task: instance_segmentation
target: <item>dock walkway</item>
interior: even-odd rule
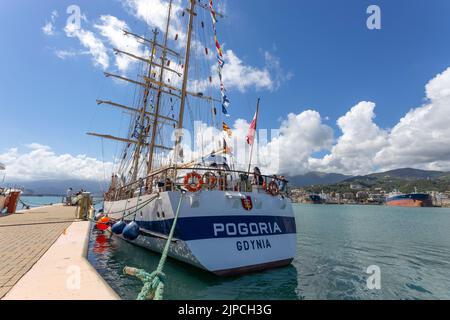
[[[85,258],[89,231],[89,222],[75,222],[76,207],[67,207],[60,205],[56,205],[33,209],[17,214],[6,216],[0,216],[0,299],[48,299],[52,300],[61,299],[117,299],[117,296],[96,272]],[[70,267],[75,265],[81,273],[83,286],[77,290],[72,290],[66,286],[71,275]],[[94,297],[92,293],[98,293]]]
[[[22,213],[4,216],[0,216],[0,300],[18,282],[45,253],[65,230],[75,219],[75,207],[66,207],[58,205],[33,209]]]

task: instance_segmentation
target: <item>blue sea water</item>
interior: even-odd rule
[[[31,208],[43,206],[63,203],[64,200],[65,202],[65,197],[61,196],[21,196],[21,201],[25,204],[30,206]],[[102,201],[100,198],[93,198],[94,203],[97,204]],[[18,209],[18,210],[22,210],[23,205],[19,202]],[[97,206],[97,209],[101,208],[101,204],[100,206]]]
[[[31,207],[36,207],[54,204],[62,203],[63,199],[63,197],[59,196],[60,197],[54,196],[21,196],[21,198],[22,202],[30,206]],[[22,208],[22,204],[18,204],[18,209],[21,210]]]
[[[450,299],[450,209],[430,208],[408,208],[377,206],[352,206],[296,205],[295,209],[298,234],[298,248],[296,257],[291,266],[253,274],[229,278],[220,278],[169,258],[165,271],[168,277],[166,282],[165,299],[380,299]],[[114,237],[109,238],[94,229],[91,236],[88,259],[110,285],[125,299],[135,299],[142,286],[139,280],[122,274],[123,267],[131,266],[153,271],[159,260],[159,255],[132,245]],[[381,290],[367,288],[367,267],[377,265],[380,271]]]

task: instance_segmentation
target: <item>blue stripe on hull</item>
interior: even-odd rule
[[[273,216],[220,216],[214,217],[193,217],[179,218],[177,224],[174,237],[183,241],[223,238],[236,238],[288,234],[296,234],[296,229],[295,218],[291,217]],[[136,221],[141,228],[153,232],[168,235],[174,219],[169,220],[155,221]],[[220,231],[223,225],[225,231]]]

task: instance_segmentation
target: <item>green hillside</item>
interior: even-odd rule
[[[338,192],[342,193],[347,192],[351,192],[360,189],[367,189],[373,191],[379,188],[387,192],[395,190],[405,193],[413,193],[416,187],[419,192],[428,191],[437,191],[442,192],[450,190],[450,172],[444,172],[420,170],[416,169],[404,168],[381,173],[376,173],[365,176],[359,176],[351,178],[335,184],[321,185],[306,187],[305,189],[311,192]],[[363,188],[355,188],[360,185]],[[351,186],[355,187],[352,189]]]

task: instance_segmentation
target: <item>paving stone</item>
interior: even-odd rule
[[[45,253],[71,223],[74,219],[76,207],[57,206],[53,206],[26,211],[25,213],[5,216],[0,216],[0,299],[17,283],[24,274],[30,270],[33,266]]]

